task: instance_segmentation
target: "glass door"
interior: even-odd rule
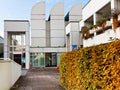
[[[45,66],[44,55],[43,53],[36,53],[38,54],[33,53],[31,56],[32,66],[35,67],[44,67]]]

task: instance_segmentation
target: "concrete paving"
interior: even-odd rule
[[[57,70],[55,69],[57,68],[33,68],[27,72],[25,76],[25,74],[20,77],[20,78],[16,83],[11,89],[12,90],[66,90],[60,86],[59,79],[59,74]],[[23,72],[26,72],[24,69]]]

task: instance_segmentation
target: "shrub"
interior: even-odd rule
[[[60,68],[60,80],[62,85],[68,90],[120,90],[120,40],[117,40],[117,41],[107,44],[103,44],[101,45],[84,48],[79,49],[81,50],[71,51],[73,52],[64,53],[61,55]]]

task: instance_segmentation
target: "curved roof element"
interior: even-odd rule
[[[74,20],[79,21],[82,19],[82,4],[80,3],[76,3],[78,4],[73,5],[69,12],[69,20],[71,20],[76,21]]]
[[[82,15],[82,4],[80,3],[76,3],[78,4],[73,5],[70,10],[69,14],[72,15]]]
[[[52,10],[51,8],[51,13],[49,14],[54,15],[64,15],[64,3],[60,2],[53,6]]]
[[[45,14],[45,2],[39,2],[33,6],[31,12],[31,14]]]

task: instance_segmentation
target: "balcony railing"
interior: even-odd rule
[[[102,27],[98,27],[97,29],[93,29],[89,30],[89,36],[88,38],[86,34],[84,38],[85,39],[87,39],[92,38],[97,35],[99,35],[110,29],[112,29],[112,25],[111,21],[106,21],[106,25],[103,31]],[[118,16],[118,27],[120,27],[120,13]]]

